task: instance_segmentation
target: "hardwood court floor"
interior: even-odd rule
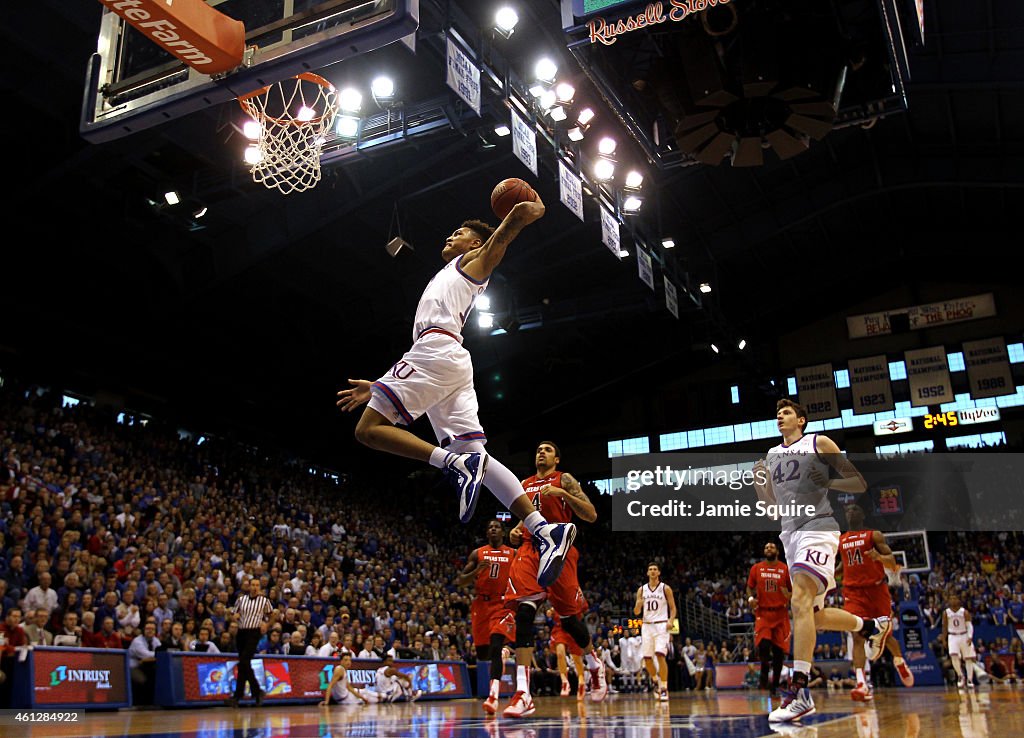
[[[345,736],[367,737],[486,738],[685,738],[701,736],[748,738],[779,735],[803,738],[933,738],[1008,738],[1024,735],[1024,688],[984,687],[969,693],[940,688],[881,690],[872,704],[853,703],[847,693],[815,692],[817,713],[800,724],[772,730],[767,721],[768,700],[765,696],[739,692],[676,693],[666,705],[641,695],[612,695],[604,703],[578,705],[574,699],[538,698],[536,714],[517,721],[487,717],[476,700],[361,706],[290,706],[232,709],[217,707],[181,710],[137,709],[106,713],[87,713],[81,724],[13,724],[8,719],[0,728],[0,736],[38,737],[104,736],[216,738],[331,738]]]

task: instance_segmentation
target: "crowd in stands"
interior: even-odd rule
[[[61,396],[8,383],[0,392],[0,671],[9,675],[17,645],[85,646],[128,649],[136,680],[161,649],[235,652],[237,625],[229,614],[243,583],[257,576],[275,609],[258,651],[268,654],[335,655],[347,649],[353,656],[475,660],[468,619],[473,592],[453,584],[468,552],[483,541],[483,526],[455,525],[455,499],[431,469],[413,475],[383,491],[348,480],[311,475],[306,465],[224,441],[198,444],[159,422],[121,424],[116,413],[87,404],[62,408]],[[580,578],[591,609],[586,621],[619,672],[623,671],[615,626],[631,611],[635,590],[644,581],[648,560],[656,560],[680,601],[697,602],[734,622],[752,622],[744,590],[749,565],[762,557],[763,535],[705,536],[697,547],[691,535],[612,533],[609,501],[585,484],[602,517],[596,525],[580,526]],[[1002,623],[1024,622],[1024,563],[1021,534],[935,536],[932,574],[907,581],[925,601],[927,618],[941,612],[945,587],[955,581],[975,617]],[[674,657],[681,666],[685,649],[712,672],[716,663],[751,659],[739,641],[697,646],[682,639],[678,637]],[[541,623],[537,645],[541,660],[548,657],[549,623]],[[821,658],[842,656],[843,646],[819,646]],[[990,645],[993,650],[1019,647],[1018,638]]]

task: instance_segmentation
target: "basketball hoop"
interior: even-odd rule
[[[326,133],[333,123],[337,112],[336,91],[332,84],[318,75],[306,72],[255,91],[238,98],[240,107],[260,125],[260,133],[255,145],[256,150],[250,162],[254,181],[286,194],[305,191],[317,185],[321,177],[320,156]]]

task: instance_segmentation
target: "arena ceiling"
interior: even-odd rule
[[[326,463],[348,446],[350,425],[336,417],[332,396],[346,376],[376,377],[407,347],[416,299],[436,267],[442,238],[464,218],[487,214],[487,195],[498,179],[527,175],[505,139],[491,138],[488,123],[460,125],[331,167],[313,193],[285,197],[252,184],[239,159],[242,142],[232,123],[235,107],[225,105],[105,144],[89,144],[77,133],[86,60],[94,49],[101,7],[96,1],[7,3],[1,29],[7,178],[3,209],[9,234],[4,252],[2,367],[87,392],[110,387],[208,430],[235,424]],[[605,402],[615,381],[703,366],[715,360],[702,346],[721,337],[746,337],[751,371],[774,370],[774,339],[786,325],[844,308],[894,285],[930,281],[1001,284],[1017,278],[1006,266],[1024,199],[1024,9],[1009,0],[927,2],[926,45],[911,50],[910,110],[872,125],[836,130],[795,158],[747,168],[697,165],[647,173],[661,205],[644,215],[653,230],[675,237],[678,266],[715,285],[707,309],[672,318],[637,277],[635,261],[616,262],[601,245],[598,222],[581,223],[558,204],[557,175],[543,169],[538,184],[550,214],[515,244],[491,289],[500,312],[514,307],[521,322],[540,318],[543,327],[503,336],[470,336],[483,410],[492,428],[531,421],[580,396]],[[510,62],[526,70],[541,52],[558,54],[565,70],[574,64],[562,41],[557,0],[518,0],[523,26],[502,48]],[[425,41],[416,56],[398,47],[344,63],[347,73],[369,77],[381,64],[396,70],[398,85],[422,98],[445,94],[443,57]],[[199,231],[149,205],[169,187],[199,195],[208,212]],[[397,206],[401,235],[416,248],[392,258],[384,252]],[[494,3],[466,2],[461,5],[484,28]],[[427,10],[420,35],[441,29],[441,17]],[[576,67],[577,86],[597,97]]]

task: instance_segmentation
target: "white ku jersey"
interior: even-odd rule
[[[644,623],[657,623],[666,622],[669,616],[669,610],[667,598],[665,592],[665,582],[661,582],[652,590],[648,584],[644,584],[642,588],[643,606],[643,619]]]
[[[442,268],[427,285],[421,296],[415,315],[413,335],[414,342],[425,330],[433,327],[441,329],[460,337],[462,329],[472,309],[476,298],[485,291],[489,280],[478,282],[463,272],[461,268],[462,256],[458,256]]]
[[[817,468],[827,479],[830,468],[817,451],[815,434],[807,434],[790,445],[780,444],[770,449],[766,458],[766,466],[769,473],[776,502],[780,505],[814,505],[816,515],[782,516],[782,532],[805,531],[838,531],[838,525],[832,517],[832,511],[827,494],[827,489],[816,484],[810,478],[810,473]]]
[[[954,612],[948,608],[945,610],[947,618],[947,629],[949,635],[962,635],[967,633],[965,612],[963,606]]]
[[[398,688],[398,677],[388,676],[387,671],[392,667],[381,667],[376,670],[376,690],[380,693],[387,694]]]

